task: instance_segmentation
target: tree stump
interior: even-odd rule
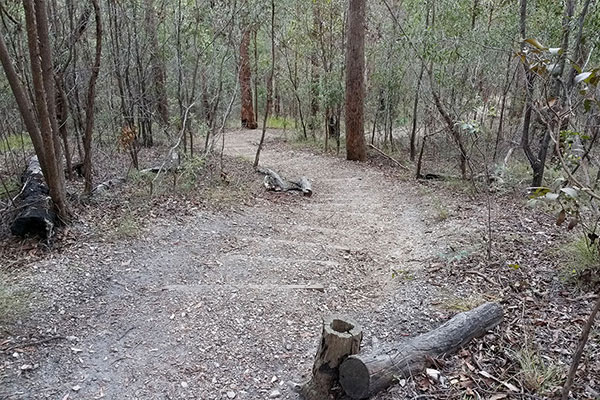
[[[498,325],[503,320],[503,311],[500,305],[493,303],[487,303],[467,312],[460,313],[436,329],[409,340],[404,343],[392,346],[393,350],[388,352],[377,350],[372,354],[354,355],[346,359],[339,368],[339,379],[344,392],[353,399],[365,399],[388,387],[398,378],[407,377],[423,369],[430,359],[454,352],[474,338],[481,336]]]
[[[360,349],[360,345],[362,338],[362,330],[359,324],[351,319],[338,316],[332,316],[324,318],[321,343],[316,355],[313,367],[313,374],[312,379],[301,388],[301,393],[304,399],[309,400],[325,400],[330,398],[332,388],[338,381],[339,367],[344,360],[350,355],[357,354]]]

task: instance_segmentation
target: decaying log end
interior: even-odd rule
[[[310,381],[303,385],[301,389],[302,397],[307,400],[325,400],[330,398],[330,393],[332,388],[338,381],[338,370],[341,363],[349,356],[359,352],[362,339],[362,329],[357,322],[349,318],[337,316],[330,316],[323,319],[322,335],[321,342],[315,358],[313,369],[313,375]]]
[[[53,208],[53,204],[49,195],[49,190],[44,179],[38,158],[35,156],[29,160],[27,168],[22,177],[23,187],[20,193],[15,200],[18,205],[19,210],[14,220],[11,225],[11,233],[16,236],[24,237],[37,235],[45,239],[51,237],[57,218]]]
[[[399,377],[407,377],[419,372],[427,366],[428,360],[455,352],[474,338],[479,337],[499,325],[503,318],[503,311],[500,305],[496,303],[486,303],[472,310],[457,315],[436,329],[411,339],[400,345],[392,346],[393,352],[361,354],[348,357],[339,368],[339,381],[345,393],[353,399],[365,399],[390,386]]]

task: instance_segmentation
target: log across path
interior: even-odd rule
[[[28,349],[25,355],[1,355],[16,371],[5,370],[0,387],[1,394],[10,394],[12,399],[219,399],[297,399],[298,394],[289,387],[287,381],[306,382],[310,377],[321,333],[323,316],[342,313],[358,321],[366,333],[363,342],[367,347],[377,339],[384,341],[400,332],[410,336],[440,325],[443,313],[431,306],[439,296],[422,273],[424,261],[438,254],[426,232],[425,216],[416,187],[374,167],[337,158],[294,149],[269,140],[283,134],[270,132],[260,163],[286,177],[306,176],[313,182],[313,197],[282,193],[264,192],[253,204],[229,213],[197,210],[190,216],[181,218],[159,217],[134,240],[82,244],[81,248],[56,255],[38,268],[47,272],[32,282],[42,311],[29,317],[35,321],[29,334],[33,339],[43,333],[63,339]],[[226,154],[252,160],[260,132],[244,131],[227,133]],[[412,279],[394,278],[392,272],[399,270]],[[383,392],[373,399],[382,400],[394,397]],[[258,175],[255,185],[263,185]]]

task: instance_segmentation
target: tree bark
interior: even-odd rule
[[[416,373],[425,367],[430,359],[454,352],[474,338],[481,336],[498,325],[503,320],[503,311],[499,304],[493,303],[487,303],[473,310],[459,314],[436,329],[412,339],[402,344],[392,346],[393,352],[385,354],[377,353],[350,356],[340,365],[339,374],[340,383],[346,394],[355,399],[363,399],[389,387],[396,379],[409,376]]]
[[[251,33],[249,27],[243,32],[240,47],[240,66],[239,77],[241,92],[241,124],[242,128],[252,129],[256,129],[258,125],[255,118],[253,103],[252,89],[251,84],[252,84],[250,62],[249,54],[250,38]]]
[[[347,69],[346,78],[346,99],[345,103],[346,111],[345,117],[346,121],[346,136],[347,160],[365,161],[367,156],[366,151],[366,144],[364,134],[364,109],[365,87],[364,81],[365,59],[364,45],[365,25],[365,12],[366,4],[365,0],[349,0],[349,7],[347,35],[346,60]]]

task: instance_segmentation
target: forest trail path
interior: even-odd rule
[[[306,176],[313,181],[314,196],[308,199],[298,195],[267,193],[253,205],[228,215],[200,210],[195,217],[158,220],[140,241],[115,249],[119,263],[109,278],[108,287],[98,299],[66,312],[74,315],[77,339],[52,346],[38,368],[10,384],[17,394],[9,398],[52,399],[267,399],[280,393],[280,399],[297,399],[297,395],[286,385],[289,380],[299,382],[308,377],[319,338],[321,317],[334,312],[352,316],[363,324],[366,345],[422,330],[431,323],[423,313],[435,298],[435,289],[426,283],[421,271],[432,250],[427,246],[426,222],[414,184],[389,177],[380,169],[334,157],[295,150],[268,140],[260,163],[288,178]],[[228,132],[225,154],[253,159],[260,131]],[[324,290],[302,289],[300,285],[322,286]],[[400,277],[393,278],[392,271],[398,270]]]

